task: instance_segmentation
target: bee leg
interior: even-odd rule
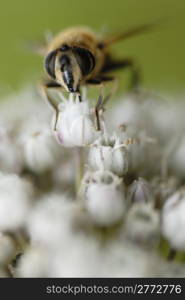
[[[140,84],[141,80],[141,73],[139,68],[136,64],[134,60],[130,58],[125,58],[127,59],[118,60],[114,60],[110,59],[103,67],[101,71],[103,73],[114,71],[121,69],[124,69],[129,68],[131,71],[131,76],[130,89],[133,90],[137,90]]]
[[[62,88],[61,85],[53,81],[49,81],[49,82],[43,84],[47,87],[45,88]]]
[[[87,84],[95,85],[99,85],[106,82],[113,81],[114,79],[114,77],[112,76],[107,76],[101,75],[96,78],[93,78],[86,81]]]
[[[101,80],[100,78],[92,78],[94,79],[90,79],[86,81],[87,84],[94,85],[100,85],[102,81]]]
[[[101,111],[103,101],[102,88],[104,88],[104,86],[101,78],[97,77],[99,78],[93,78],[86,81],[87,84],[99,86],[100,88],[100,92],[97,103],[96,104],[94,112],[95,112],[96,123],[96,127],[97,131],[100,131],[101,130],[100,119],[100,109]]]
[[[113,83],[113,85],[108,95],[104,97],[103,104],[102,102],[102,107],[106,104],[111,97],[116,91],[118,86],[118,78],[112,76],[108,76],[102,75],[100,77],[88,80],[87,83],[95,85],[99,85],[102,88],[104,88],[106,83],[111,82]]]
[[[101,129],[100,122],[100,112],[104,111],[104,106],[115,92],[118,86],[118,80],[117,78],[112,76],[107,76],[101,75],[97,78],[94,78],[87,81],[86,83],[100,86],[100,94],[97,103],[95,107],[96,125],[98,131],[102,130]],[[105,84],[108,82],[113,82],[113,86],[110,92],[104,97],[103,96],[103,89],[105,88]]]
[[[141,82],[141,72],[139,67],[137,66],[135,65],[137,64],[134,64],[130,66],[131,74],[130,87],[129,85],[130,90],[132,90],[138,92]]]
[[[78,88],[77,93],[77,97],[78,95],[79,102],[82,102],[82,98],[80,88]]]
[[[107,77],[103,76],[99,78],[101,78],[100,89],[100,95],[99,95],[97,103],[95,107],[95,112],[96,120],[97,130],[99,131],[101,130],[100,115],[104,110],[105,105],[111,97],[112,95],[115,91],[117,87],[117,79],[113,77]],[[104,97],[103,96],[103,90],[105,87],[105,82],[109,82],[110,81],[114,82],[114,84],[110,92]]]
[[[51,105],[55,112],[55,119],[54,128],[52,129],[56,130],[56,126],[58,118],[59,113],[58,104],[60,104],[56,101],[49,95],[48,90],[50,88],[61,88],[61,86],[60,85],[56,83],[51,81],[52,82],[44,83],[43,82],[39,84],[39,89],[41,94],[47,101]]]
[[[95,107],[95,111],[96,123],[96,127],[97,131],[100,131],[101,130],[100,115],[100,110],[102,109],[103,99],[103,95],[101,90],[100,92],[100,96],[99,94],[98,100]]]
[[[102,109],[103,109],[105,105],[116,91],[118,87],[118,78],[116,77],[107,77],[103,76],[102,79],[102,83],[111,82],[112,84],[112,86],[109,93],[104,97],[102,105]]]
[[[79,102],[82,102],[82,98],[80,93],[78,94]]]

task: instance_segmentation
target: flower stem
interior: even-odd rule
[[[173,261],[174,260],[177,253],[177,251],[173,249],[170,249],[168,254],[167,259],[169,261]]]

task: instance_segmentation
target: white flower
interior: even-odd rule
[[[128,192],[128,201],[130,204],[137,203],[148,203],[152,201],[153,199],[153,195],[150,187],[148,182],[142,178],[138,178],[140,179],[134,181],[129,187]]]
[[[142,249],[128,242],[129,241],[110,240],[106,243],[102,243],[102,240],[97,238],[97,236],[76,235],[67,245],[63,244],[53,256],[52,265],[50,269],[50,277],[127,277],[140,277],[155,276],[161,263],[157,256],[152,252],[148,253]]]
[[[17,93],[13,92],[14,93],[9,94],[3,99],[1,99],[0,118],[1,122],[7,126],[7,125],[15,131],[19,130],[19,127],[29,120],[31,116],[37,116],[37,120],[38,118],[41,125],[44,120],[48,121],[51,115],[51,111],[50,110],[33,87],[27,86],[21,90]]]
[[[184,117],[185,101],[165,101],[147,92],[134,93],[123,98],[121,102],[113,101],[115,105],[110,112],[100,109],[100,131],[95,130],[95,111],[88,101],[86,95],[82,96],[82,102],[71,94],[68,101],[59,92],[60,102],[58,109],[58,115],[53,126],[55,132],[51,132],[50,123],[52,112],[31,88],[2,100],[0,106],[0,170],[9,174],[0,174],[0,277],[42,277],[146,277],[183,276],[185,269],[182,264],[166,263],[163,257],[159,258],[157,248],[161,233],[174,250],[185,250],[185,192],[181,190],[173,194],[182,183],[185,176],[185,139],[183,134],[185,127]],[[90,172],[85,175],[82,183],[83,197],[73,200],[77,167],[74,171],[74,150],[66,147],[81,147],[88,146],[83,152],[84,161],[77,165],[84,164]],[[34,194],[33,186],[20,176],[25,176],[24,170],[32,171],[40,184],[33,180],[37,187]],[[14,267],[12,259],[21,252],[21,256]],[[117,134],[111,135],[106,132],[107,127]],[[21,237],[20,232],[26,233],[28,239]],[[64,192],[70,193],[72,199],[66,196]],[[105,100],[101,106],[105,106]],[[26,246],[22,252],[22,247]]]
[[[157,276],[155,277],[159,277],[176,278],[184,278],[185,274],[185,268],[184,264],[176,262],[169,261],[171,262],[167,263],[163,261],[160,265],[159,268],[159,272]]]
[[[172,102],[171,99],[167,99],[160,97],[160,100],[156,97],[149,98],[151,99],[146,99],[145,106],[145,117],[147,120],[146,126],[148,127],[150,134],[156,137],[157,136],[161,143],[165,144],[167,142],[174,136],[178,134],[185,126],[184,121],[184,105],[183,101],[180,101],[174,98]]]
[[[96,237],[89,236],[76,233],[75,235],[69,235],[64,243],[60,245],[55,253],[50,271],[51,271],[50,276],[53,277],[96,277],[101,273],[102,261],[103,257],[99,239]]]
[[[95,170],[107,170],[112,172],[118,175],[119,176],[123,176],[128,170],[128,150],[126,147],[126,138],[124,144],[124,138],[122,141],[119,136],[115,135],[111,137],[106,139],[103,136],[99,139],[91,146],[89,154],[89,163],[92,169]]]
[[[142,103],[135,97],[131,95],[127,95],[129,96],[125,97],[119,101],[118,101],[116,106],[114,106],[113,110],[109,113],[109,117],[108,118],[113,127],[113,128],[117,127],[122,124],[129,125],[129,131],[131,127],[133,130],[133,126],[137,128],[142,121],[143,120],[142,109]]]
[[[38,203],[35,207],[28,220],[28,228],[31,238],[32,243],[37,244],[41,244],[48,247],[56,247],[59,243],[64,241],[70,229],[70,226],[73,215],[73,210],[74,206],[72,201],[61,195],[53,194],[43,197]]]
[[[16,142],[13,138],[10,137],[10,133],[8,132],[7,131],[5,127],[1,126],[0,127],[0,167],[1,171],[6,172],[15,172],[17,173],[21,171],[22,165],[21,153]]]
[[[18,277],[34,278],[37,277],[48,277],[48,269],[50,260],[52,260],[52,257],[49,257],[47,250],[44,248],[39,246],[35,247],[29,247],[21,257],[17,267],[15,276]]]
[[[161,225],[162,233],[164,236],[169,242],[172,248],[179,250],[185,250],[185,194],[183,190],[180,190],[175,193],[170,197],[167,199],[164,205],[162,212],[162,216]]]
[[[131,243],[127,240],[115,240],[117,241],[107,243],[107,247],[103,248],[103,253],[101,261],[101,266],[100,277],[116,277],[120,278],[137,277],[155,277],[161,262],[160,260],[154,252],[155,251],[147,251],[143,248],[139,247],[135,244]]]
[[[87,183],[85,195],[85,206],[88,213],[90,217],[95,224],[99,226],[109,226],[113,225],[123,219],[126,209],[125,197],[124,193],[123,184],[121,180],[117,176],[110,172],[106,171],[98,171],[90,175],[90,177],[85,179]]]
[[[26,181],[22,179],[18,176],[13,174],[13,175],[0,174],[0,230],[15,230],[23,225],[29,212],[30,207],[32,198],[32,188],[30,184]]]
[[[58,142],[62,145],[66,147],[83,146],[88,145],[92,143],[96,137],[96,132],[90,113],[90,109],[87,100],[80,102],[78,97],[74,98],[70,96],[69,100],[64,101],[63,103],[59,104],[59,113],[56,124],[56,129],[54,133],[56,137]]]
[[[160,234],[160,230],[159,213],[155,210],[154,209],[151,203],[137,203],[132,206],[128,211],[126,219],[125,226],[123,229],[124,233],[128,239],[138,244],[138,245],[142,245],[148,247],[154,247],[159,242]]]
[[[39,172],[43,172],[48,170],[55,166],[56,162],[60,155],[58,146],[55,141],[53,137],[48,130],[40,130],[31,133],[31,134],[24,137],[22,142],[24,159],[26,164],[32,171]]]
[[[135,139],[136,143],[130,148],[129,166],[129,170],[132,172],[138,172],[141,176],[145,177],[152,174],[152,175],[157,174],[161,171],[162,151],[161,146],[155,138],[148,136],[146,130],[141,131],[141,129]]]

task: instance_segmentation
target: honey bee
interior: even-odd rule
[[[116,59],[111,52],[111,46],[117,42],[149,30],[155,25],[153,24],[146,24],[139,26],[118,34],[114,34],[104,38],[100,37],[87,27],[76,27],[67,29],[61,32],[53,38],[47,46],[45,51],[44,68],[50,80],[43,84],[44,90],[50,102],[54,106],[51,99],[47,93],[47,89],[52,88],[62,88],[71,93],[77,93],[81,101],[80,92],[80,87],[87,84],[98,85],[115,80],[115,77],[111,73],[122,68],[123,69],[128,67],[132,70],[133,76],[131,77],[135,79],[134,85],[139,77],[139,75],[136,70],[134,61],[130,58],[126,58]]]

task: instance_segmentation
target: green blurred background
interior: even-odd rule
[[[120,43],[113,48],[121,56],[132,56],[138,61],[142,68],[143,72],[143,83],[144,87],[172,92],[177,91],[184,92],[185,72],[185,0],[90,0],[34,0],[30,1],[26,0],[21,0],[9,1],[1,0],[0,21],[0,35],[1,39],[0,60],[0,78],[1,94],[8,91],[20,88],[24,83],[30,83],[34,85],[43,73],[43,58],[26,51],[25,47],[26,41],[34,40],[38,40],[43,37],[45,32],[49,30],[55,33],[68,26],[84,24],[90,26],[97,31],[113,31],[122,29],[126,29],[135,25],[160,19],[167,19],[166,25],[152,32],[128,40]],[[124,72],[123,74],[123,88],[124,86]]]

